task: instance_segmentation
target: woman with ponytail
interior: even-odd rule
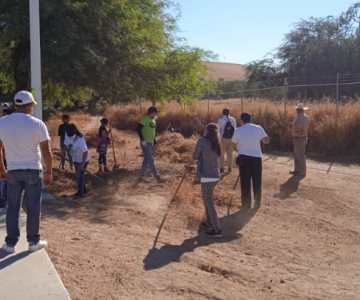
[[[199,165],[200,180],[202,189],[202,195],[204,203],[206,215],[206,220],[205,224],[206,234],[211,237],[222,237],[222,233],[220,227],[215,206],[213,194],[216,185],[220,179],[219,158],[222,152],[218,128],[217,124],[211,123],[207,125],[204,136],[198,139],[193,156],[193,159],[198,161]]]

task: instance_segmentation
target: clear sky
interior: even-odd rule
[[[179,30],[178,35],[185,38],[189,46],[198,47],[212,51],[218,55],[218,60],[225,62],[244,63],[263,58],[268,53],[273,51],[282,44],[285,34],[292,29],[294,24],[302,19],[307,19],[311,17],[325,17],[330,15],[337,16],[348,9],[350,5],[357,2],[353,0],[232,0],[174,0],[179,6],[181,13],[178,23]]]

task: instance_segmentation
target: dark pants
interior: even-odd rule
[[[240,175],[241,195],[242,207],[245,208],[251,208],[251,183],[252,181],[255,205],[260,206],[261,202],[261,196],[262,190],[261,192],[262,178],[262,159],[258,157],[253,157],[244,155],[240,155],[238,158],[239,169]]]
[[[5,208],[7,205],[7,182],[5,181],[1,181],[0,184],[0,208]]]
[[[65,146],[64,142],[65,141],[61,140],[60,141],[61,158],[60,161],[61,161],[60,166],[62,168],[64,168],[65,163],[66,159],[66,155],[67,155],[69,163],[72,169],[72,156],[69,148]]]
[[[98,161],[99,165],[103,165],[106,166],[107,164],[107,153],[105,152],[100,152],[99,155]]]
[[[16,170],[7,172],[7,195],[8,207],[6,220],[7,234],[5,241],[9,246],[15,246],[20,238],[19,221],[19,216],[23,190],[25,191],[26,197],[27,219],[27,224],[26,228],[27,232],[27,242],[37,244],[40,239],[39,226],[40,228],[41,195],[43,182],[41,170]]]
[[[85,173],[86,168],[88,164],[86,162],[83,170],[81,170],[81,163],[74,162],[75,170],[76,177],[78,186],[77,195],[81,196],[85,194],[87,192],[86,188]]]

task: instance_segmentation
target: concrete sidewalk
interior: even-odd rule
[[[45,250],[41,250],[33,253],[27,251],[28,247],[25,228],[26,220],[26,215],[21,214],[21,235],[20,240],[16,247],[16,253],[8,255],[2,250],[0,250],[0,300],[31,300],[35,299],[40,300],[68,300],[70,297],[54,267]],[[5,215],[0,213],[0,242],[2,246],[6,234]]]

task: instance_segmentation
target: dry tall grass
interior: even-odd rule
[[[338,115],[336,105],[330,102],[310,103],[310,109],[308,113],[312,120],[309,135],[309,153],[324,156],[347,156],[358,157],[360,152],[360,103],[350,103],[338,106]],[[238,121],[241,113],[241,99],[236,99],[216,101],[199,101],[192,105],[185,107],[174,102],[160,106],[161,112],[157,122],[160,133],[171,123],[171,128],[182,133],[187,138],[195,133],[203,134],[205,126],[208,122],[216,122],[225,106],[230,108],[232,114]],[[244,110],[253,115],[253,122],[262,125],[271,138],[271,143],[264,151],[292,151],[292,140],[290,131],[295,115],[294,103],[288,102],[285,109],[284,103],[261,99],[246,99],[243,104]],[[105,114],[110,118],[113,125],[118,128],[135,130],[139,119],[146,111],[147,106],[143,103],[140,108],[139,104],[135,105],[111,106],[106,109]]]

